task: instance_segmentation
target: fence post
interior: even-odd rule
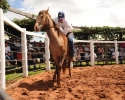
[[[28,75],[28,70],[27,57],[27,46],[26,33],[26,29],[25,28],[23,29],[24,31],[25,32],[21,33],[21,43],[22,49],[21,47],[22,51],[22,61],[23,73],[23,77],[27,77]]]
[[[4,34],[4,23],[3,16],[4,18],[3,14],[3,10],[1,8],[0,10],[0,88],[1,86],[4,90],[6,88],[5,79],[5,47]]]
[[[49,39],[47,35],[46,34],[45,43],[45,54],[46,58],[45,56],[46,66],[46,70],[50,70],[50,61],[49,60],[50,56],[49,43]]]
[[[119,63],[118,58],[118,49],[117,40],[114,40],[115,46],[115,52],[116,60],[116,64],[118,64]]]
[[[72,69],[73,65],[73,62],[71,61],[70,66]]]
[[[90,40],[90,50],[91,54],[90,52],[91,56],[90,54],[91,62],[91,66],[94,66],[94,47],[93,40]]]

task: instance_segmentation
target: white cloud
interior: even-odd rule
[[[40,10],[47,9],[49,6],[50,10],[49,12],[52,17],[56,17],[58,12],[59,11],[63,10],[66,14],[66,17],[70,20],[71,24],[75,26],[116,26],[125,27],[125,12],[124,14],[125,8],[125,0],[90,0],[66,0],[68,1],[62,0],[28,0],[24,0],[22,3],[22,8],[18,8],[22,10],[22,11],[26,11],[33,14],[37,14]]]
[[[9,11],[3,15],[5,16],[9,19],[11,20],[16,19],[18,19],[27,18],[21,15],[17,14],[16,14],[12,12]]]
[[[16,0],[10,0],[10,2],[14,2]]]

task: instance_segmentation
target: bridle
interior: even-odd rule
[[[42,25],[45,30],[50,29],[50,28],[55,28],[55,22],[51,19],[50,15],[47,13],[47,15],[45,16],[45,18],[42,23],[40,21],[36,21],[36,23],[38,23],[39,25]],[[53,23],[53,25],[51,26],[49,25],[49,21],[46,20],[49,20],[49,18],[48,17],[50,17],[51,20],[52,20]],[[47,16],[48,15],[48,16]],[[47,23],[48,22],[48,23]]]

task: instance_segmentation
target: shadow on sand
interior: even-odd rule
[[[26,83],[22,83],[18,86],[21,88],[25,88],[30,91],[35,91],[33,90],[42,91],[48,91],[49,89],[54,87],[54,85],[53,80],[51,80],[45,81],[41,80],[39,81],[38,81],[32,84]]]

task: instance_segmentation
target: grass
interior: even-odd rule
[[[6,85],[8,86],[14,83],[23,77],[22,74],[23,74],[21,69],[19,69],[21,68],[10,71],[7,73],[6,74]],[[46,65],[44,64],[36,64],[36,70],[32,69],[35,67],[32,65],[31,64],[30,68],[32,70],[28,71],[28,76],[29,76],[41,73],[45,71],[46,69]],[[6,66],[6,70],[12,69],[15,68],[19,68],[16,66]],[[53,65],[52,64],[50,65],[52,70],[53,69],[55,68],[53,66],[52,68]]]
[[[6,74],[6,80],[7,86],[10,85],[23,77],[22,74],[22,73],[21,69],[16,69],[11,72],[8,73],[10,74]],[[46,69],[46,65],[44,64],[37,64],[36,66],[37,70],[35,72],[33,68],[35,68],[31,65],[30,67],[32,69],[28,72],[28,76],[29,76],[41,73],[45,71]],[[105,62],[101,61],[97,63],[97,61],[95,61],[95,65],[105,65]],[[17,68],[17,66],[6,66],[6,71],[8,69]],[[112,61],[108,62],[108,64],[115,64],[115,62],[114,61],[110,62]],[[86,62],[82,62],[82,66],[86,66]],[[52,64],[50,65],[51,67],[51,69],[55,69],[55,67],[52,67],[53,65]],[[77,66],[80,66],[80,64],[79,62]],[[75,68],[75,65],[74,66]]]

